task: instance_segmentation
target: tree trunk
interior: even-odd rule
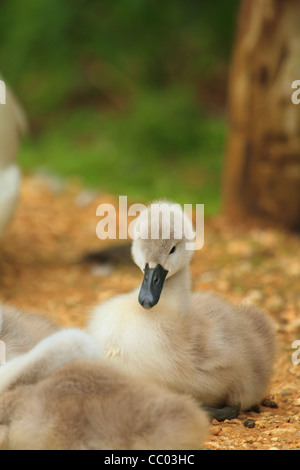
[[[300,228],[300,104],[293,104],[291,97],[293,93],[292,83],[300,78],[300,0],[241,0],[235,49],[230,72],[228,104],[229,120],[229,131],[224,179],[224,213],[231,217],[260,215],[290,228]]]

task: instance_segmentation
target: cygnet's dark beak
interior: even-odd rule
[[[164,282],[168,272],[159,264],[154,268],[150,270],[148,262],[145,267],[144,276],[139,295],[139,303],[146,309],[150,309],[158,303],[162,290]]]

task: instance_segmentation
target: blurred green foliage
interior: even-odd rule
[[[234,34],[238,0],[219,0],[215,2],[196,0],[165,0],[161,2],[150,0],[25,0],[2,0],[0,8],[0,45],[1,71],[23,102],[32,123],[33,135],[23,148],[21,159],[24,168],[31,169],[37,166],[46,166],[64,175],[80,175],[87,185],[96,186],[137,199],[150,199],[154,197],[169,197],[185,202],[205,202],[209,212],[215,212],[219,204],[219,191],[225,136],[224,117],[216,116],[201,101],[208,83],[212,100],[218,95],[213,86],[214,81],[226,80],[226,73]]]

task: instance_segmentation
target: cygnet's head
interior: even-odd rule
[[[195,236],[191,220],[183,211],[179,204],[176,204],[165,201],[160,201],[152,203],[145,211],[143,211],[136,220],[135,226],[134,239],[132,245],[132,252],[133,260],[144,273],[144,277],[140,291],[139,298],[140,304],[145,308],[151,308],[158,303],[163,287],[165,279],[172,276],[189,265],[192,256]]]

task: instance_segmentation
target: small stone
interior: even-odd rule
[[[256,420],[256,425],[260,427],[261,428],[265,428],[265,423],[261,420]]]
[[[275,401],[268,398],[266,398],[261,402],[262,406],[270,408],[274,408],[274,409],[278,408],[278,406],[276,402]]]
[[[209,445],[213,448],[211,449],[220,450],[224,450],[223,446],[217,443],[218,442],[213,442],[209,441],[208,443],[207,441],[207,445]]]
[[[219,435],[222,430],[223,429],[219,426],[220,427],[214,427],[212,431],[212,435],[217,436]]]
[[[261,443],[257,441],[254,441],[252,444],[253,447],[256,448],[260,447],[261,445]]]
[[[229,420],[228,422],[231,424],[238,424],[238,425],[242,422],[238,419],[232,418],[234,419]]]
[[[255,404],[257,405],[253,405],[250,410],[251,411],[252,411],[256,413],[260,413],[260,408],[258,404]]]
[[[250,419],[248,419],[244,422],[244,426],[250,428],[254,428],[255,426],[255,422],[254,420],[249,418]]]

